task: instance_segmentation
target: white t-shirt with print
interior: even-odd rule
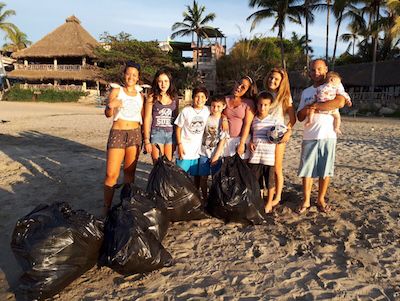
[[[190,160],[199,158],[200,151],[204,129],[206,125],[207,120],[210,114],[209,108],[205,105],[201,110],[188,106],[183,109],[175,121],[175,125],[181,128],[181,142],[185,153],[182,159]],[[176,157],[178,158],[178,153],[176,150]]]
[[[219,142],[223,139],[229,138],[229,133],[225,131],[222,131],[221,126],[221,118],[213,117],[215,116],[210,115],[207,120],[202,140],[201,150],[200,151],[200,155],[207,157],[211,159],[214,155],[217,149]]]
[[[304,125],[303,140],[316,140],[332,138],[336,139],[337,137],[333,127],[334,121],[332,114],[315,113],[314,118],[312,123],[308,126]],[[314,98],[318,89],[312,85],[304,90],[301,95],[300,103],[297,111],[301,110],[307,105],[309,105],[315,102]]]

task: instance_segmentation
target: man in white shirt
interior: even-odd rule
[[[299,171],[298,175],[303,178],[303,201],[298,209],[298,213],[303,213],[307,211],[310,206],[310,199],[313,181],[313,178],[319,178],[319,189],[318,193],[317,206],[321,212],[326,212],[330,211],[330,207],[325,201],[325,196],[329,185],[330,177],[333,176],[336,142],[337,137],[333,125],[333,116],[326,111],[342,108],[345,104],[345,98],[338,94],[335,99],[322,103],[316,103],[312,104],[317,88],[324,83],[326,74],[328,70],[326,62],[320,58],[311,62],[310,66],[309,75],[313,81],[313,85],[307,88],[302,92],[300,104],[297,113],[297,117],[300,122],[305,120],[311,110],[315,112],[315,117],[312,123],[304,126],[302,149]]]

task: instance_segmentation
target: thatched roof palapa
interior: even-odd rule
[[[99,44],[80,24],[79,19],[74,16],[71,16],[66,19],[66,23],[60,26],[50,33],[29,47],[12,54],[12,57],[19,59],[24,58],[42,58],[65,57],[87,57],[94,58],[93,48],[99,46]]]
[[[106,83],[101,77],[100,70],[89,70],[83,69],[79,71],[67,71],[69,72],[61,71],[54,71],[32,70],[14,70],[7,73],[7,77],[16,79],[39,80],[49,79],[70,80],[76,80],[87,81],[89,80],[94,81],[98,81],[101,83]]]

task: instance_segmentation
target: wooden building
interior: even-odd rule
[[[11,56],[18,61],[14,64],[14,70],[8,73],[7,77],[11,79],[18,80],[23,88],[70,90],[79,90],[91,92],[89,94],[99,95],[100,84],[104,83],[101,79],[99,69],[94,61],[95,57],[93,49],[100,45],[80,24],[80,22],[74,15],[67,18],[65,23],[29,47],[14,53]]]
[[[335,72],[338,72],[342,78],[342,81],[347,91],[354,101],[380,101],[384,103],[391,101],[400,104],[400,60],[389,60],[385,61],[376,62],[375,85],[374,92],[370,92],[372,68],[372,63],[349,64],[347,65],[335,66]],[[297,71],[289,72],[289,77],[293,98],[298,101],[302,90],[310,85],[311,83],[306,73]]]

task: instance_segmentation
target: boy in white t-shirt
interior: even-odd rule
[[[211,113],[207,120],[202,140],[202,143],[200,151],[199,168],[199,174],[201,177],[200,187],[201,187],[203,199],[207,201],[207,193],[208,189],[207,182],[209,174],[214,175],[221,168],[222,164],[221,156],[224,150],[226,141],[229,137],[229,132],[222,129],[222,119],[223,121],[222,113],[226,106],[225,96],[215,96],[211,99],[210,108]]]
[[[209,108],[205,104],[208,98],[208,93],[207,89],[203,87],[193,89],[193,101],[192,106],[188,106],[183,109],[175,121],[176,129],[176,136],[177,148],[175,156],[176,156],[176,164],[190,175],[194,176],[194,181],[197,188],[200,188],[199,163],[200,151],[204,129],[208,118],[210,114]]]

